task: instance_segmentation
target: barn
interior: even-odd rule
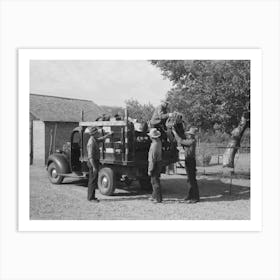
[[[85,121],[90,121],[94,120],[99,116],[105,113],[103,109],[90,100],[86,100],[76,99],[35,94],[30,94],[30,164],[45,165],[49,154],[57,149],[61,149],[66,142],[70,140],[71,131],[76,127],[82,119]]]

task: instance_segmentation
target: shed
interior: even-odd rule
[[[105,112],[103,109],[90,100],[86,100],[60,97],[46,95],[30,94],[30,164],[35,164],[42,165],[46,164],[47,159],[50,153],[54,152],[57,149],[62,149],[63,145],[70,140],[70,135],[73,129],[78,126],[81,120],[88,121],[92,121]]]

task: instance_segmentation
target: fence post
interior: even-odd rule
[[[203,163],[204,175],[206,175],[205,164],[205,156],[203,155],[202,159]]]
[[[126,141],[124,141],[125,155],[125,161],[128,161],[128,151],[129,153],[128,148],[128,111],[126,106],[125,111],[125,120],[126,124],[124,128],[124,138],[125,136],[124,140]]]
[[[232,172],[230,172],[230,181],[229,194],[230,196],[232,193]]]
[[[232,193],[232,177],[234,173],[234,167],[230,172],[230,181],[229,194],[230,196]]]

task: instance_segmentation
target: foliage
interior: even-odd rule
[[[171,109],[184,113],[186,122],[190,126],[197,126],[203,129],[211,129],[215,126],[221,130],[230,133],[233,127],[237,126],[242,115],[246,112],[250,111],[250,61],[244,60],[152,60],[151,63],[160,69],[164,77],[169,79],[174,85],[167,95],[167,99],[171,104]]]
[[[221,144],[224,146],[227,144],[230,139],[230,135],[224,132],[220,131],[206,130],[208,131],[204,131],[199,134],[199,138],[202,143],[210,143]]]
[[[198,167],[199,166],[208,166],[210,162],[213,155],[215,155],[215,150],[211,149],[207,143],[201,143],[199,144],[201,145],[197,146],[196,157]]]
[[[150,120],[152,116],[155,109],[153,105],[149,103],[145,104],[141,104],[136,100],[132,98],[133,99],[126,100],[125,103],[128,110],[128,114],[131,118],[135,118],[136,119],[140,122],[146,122]]]

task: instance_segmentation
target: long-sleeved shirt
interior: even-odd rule
[[[149,163],[148,170],[149,173],[153,173],[156,169],[160,169],[160,165],[162,160],[162,145],[161,141],[157,141],[155,142],[153,141],[150,146],[148,158]],[[157,170],[159,172],[160,174],[160,170]]]
[[[98,141],[92,136],[91,136],[88,141],[87,145],[88,159],[99,160],[100,158],[100,153]]]
[[[96,138],[92,136],[89,139],[87,145],[88,159],[90,159],[99,160],[100,158],[99,142],[101,142],[105,140],[108,136],[108,133],[107,135],[97,138]]]
[[[181,144],[183,146],[185,153],[185,158],[195,158],[196,152],[196,140],[194,139],[183,139],[179,137],[177,133],[174,133],[177,143]]]
[[[162,121],[162,120],[166,120],[168,118],[169,114],[166,109],[166,108],[161,105],[159,106],[155,109],[155,110],[151,119],[151,123],[158,123]]]

